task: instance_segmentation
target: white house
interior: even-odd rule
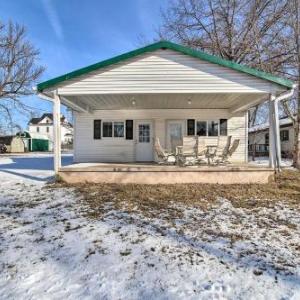
[[[151,162],[155,160],[153,145],[153,138],[158,137],[163,147],[170,148],[171,135],[181,136],[190,135],[207,136],[214,145],[218,136],[229,135],[240,141],[239,147],[230,160],[235,163],[246,164],[248,159],[248,143],[247,110],[251,107],[269,99],[271,113],[270,117],[272,137],[270,139],[271,147],[270,166],[278,165],[278,144],[276,136],[278,129],[278,112],[277,101],[289,95],[294,86],[292,82],[230,61],[166,41],[162,41],[72,72],[39,84],[36,89],[40,97],[54,102],[54,121],[58,131],[59,125],[58,119],[61,102],[74,110],[74,162],[97,162],[118,163]],[[58,145],[55,150],[55,171],[60,172],[60,150]]]
[[[269,139],[269,123],[257,125],[249,128],[249,154],[257,156],[261,156],[268,155]],[[280,130],[280,141],[281,153],[282,157],[291,158],[293,153],[294,141],[294,131],[293,124],[291,118],[286,117],[279,120]]]
[[[49,150],[53,149],[54,132],[53,123],[53,114],[51,113],[45,113],[40,117],[31,119],[28,124],[28,132],[31,134],[39,134],[39,135],[48,139],[50,144],[49,143],[50,148]],[[65,144],[72,143],[73,139],[73,127],[63,115],[61,115],[60,122],[60,138],[61,144]]]

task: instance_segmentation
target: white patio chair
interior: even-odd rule
[[[176,162],[176,158],[174,154],[170,152],[168,152],[164,149],[162,147],[160,143],[159,138],[155,138],[154,147],[154,149],[158,159],[158,164],[174,165]]]
[[[221,136],[220,138],[219,136],[218,144],[216,150],[214,158],[213,156],[213,161],[218,164],[222,163],[226,163],[228,158],[228,155],[230,147],[232,137],[231,136],[225,137],[227,136]]]
[[[225,161],[228,163],[229,161],[228,160],[236,151],[239,145],[240,140],[239,139],[235,139],[232,144],[232,145],[229,150],[226,159],[225,157]]]
[[[178,138],[171,137],[171,151],[176,154],[177,148],[178,147],[183,145],[183,143],[182,139],[178,139]]]
[[[206,156],[207,152],[207,147],[205,138],[201,137],[198,137],[197,155],[197,161],[198,163],[205,162],[204,160]]]
[[[179,164],[182,165],[193,165],[197,162],[197,158],[198,138],[194,136],[186,136],[184,137],[183,138],[183,144],[181,147],[177,147],[177,159]]]

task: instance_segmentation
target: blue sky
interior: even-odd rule
[[[167,6],[168,0],[40,0],[13,0],[13,1],[0,1],[0,19],[3,23],[9,20],[15,21],[26,26],[28,33],[28,37],[31,41],[40,51],[40,63],[45,66],[46,70],[40,81],[46,80],[73,70],[134,49],[141,46],[140,36],[147,41],[152,41],[156,36],[156,30],[161,21],[160,10]],[[35,96],[22,99],[27,105],[38,108],[40,113],[47,111],[52,111],[51,105],[47,102],[39,99]],[[16,113],[13,119],[25,129],[29,118]]]

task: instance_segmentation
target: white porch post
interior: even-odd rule
[[[53,147],[54,155],[54,170],[57,175],[59,169],[61,166],[61,141],[60,132],[61,134],[60,125],[60,99],[59,95],[55,92],[54,97],[53,113],[54,137],[54,143]]]
[[[269,167],[273,168],[275,167],[275,163],[274,159],[275,155],[275,144],[274,133],[274,129],[273,131],[274,124],[273,119],[274,121],[273,114],[273,101],[274,103],[273,95],[270,95],[269,104]]]
[[[279,118],[278,107],[278,103],[276,100],[274,95],[270,95],[269,106],[269,163],[270,167],[275,167],[279,169],[281,164],[281,154],[280,135]]]
[[[273,107],[274,115],[273,113],[274,119],[274,127],[273,127],[275,139],[276,161],[277,168],[279,171],[281,164],[281,150],[280,133],[279,116],[278,105],[278,101],[275,99],[273,102]]]

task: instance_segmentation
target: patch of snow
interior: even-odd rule
[[[48,189],[43,182],[51,173],[41,155],[41,165],[36,160],[32,167],[30,162],[8,158],[0,161],[6,168],[1,168],[0,221],[0,299],[201,299],[300,299],[300,258],[299,254],[300,230],[300,219],[299,212],[283,204],[268,208],[246,209],[234,207],[230,201],[221,198],[208,210],[173,203],[174,208],[182,212],[181,217],[170,220],[163,215],[150,219],[138,212],[131,214],[121,210],[113,209],[113,205],[107,205],[103,217],[92,219],[83,214],[90,209],[71,188]],[[28,175],[42,179],[43,181],[30,179]],[[14,174],[16,171],[24,176]]]
[[[263,157],[255,157],[255,162],[254,160],[253,162],[251,157],[249,157],[248,162],[250,165],[254,165],[269,166],[269,157],[265,157],[261,156]],[[282,158],[281,161],[281,167],[291,167],[292,165],[292,159]]]

